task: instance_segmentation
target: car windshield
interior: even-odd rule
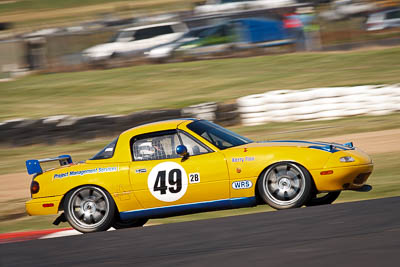
[[[208,121],[200,120],[191,123],[187,125],[187,128],[201,136],[220,149],[224,149],[236,146],[244,145],[245,144],[252,143],[253,141],[247,138],[241,136],[233,132],[213,123]]]
[[[115,147],[117,143],[118,138],[116,138],[93,157],[89,160],[91,160],[108,159],[113,157],[114,153]]]

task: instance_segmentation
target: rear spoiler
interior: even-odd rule
[[[72,163],[72,159],[71,156],[67,155],[62,155],[54,158],[50,158],[35,160],[28,160],[26,161],[26,165],[27,171],[29,175],[35,174],[39,174],[43,173],[42,167],[41,167],[40,163],[42,163],[56,161],[58,160],[60,164],[60,166],[64,166]]]

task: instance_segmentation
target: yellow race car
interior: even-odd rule
[[[62,221],[68,221],[72,227],[82,232],[104,231],[112,227],[119,229],[144,225],[148,219],[205,211],[254,206],[264,202],[277,209],[284,209],[332,203],[339,195],[342,190],[370,191],[371,186],[364,184],[374,168],[370,157],[349,143],[344,145],[319,142],[293,141],[279,141],[255,142],[208,121],[193,119],[176,119],[138,126],[124,132],[92,158],[82,163],[73,163],[70,156],[65,155],[54,158],[38,160],[30,160],[26,162],[28,173],[33,176],[31,188],[32,199],[25,204],[29,215],[41,215],[56,214],[63,211],[54,223],[58,224]],[[59,161],[62,167],[43,171],[41,164],[51,161]]]

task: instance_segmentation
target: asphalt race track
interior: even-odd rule
[[[390,198],[281,211],[164,225],[50,239],[4,244],[0,244],[0,266],[154,266],[307,266],[400,266],[400,197]]]

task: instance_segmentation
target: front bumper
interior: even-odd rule
[[[311,174],[314,179],[315,185],[319,192],[324,192],[344,190],[356,190],[362,188],[365,184],[373,169],[373,163],[370,164],[360,165],[340,167],[325,169],[315,170],[311,171]],[[327,175],[321,175],[321,171],[326,171],[331,169],[334,173]]]
[[[35,215],[46,215],[57,214],[58,212],[60,201],[61,203],[62,196],[55,196],[53,197],[49,197],[33,199],[30,200],[25,203],[27,213],[32,216]]]

